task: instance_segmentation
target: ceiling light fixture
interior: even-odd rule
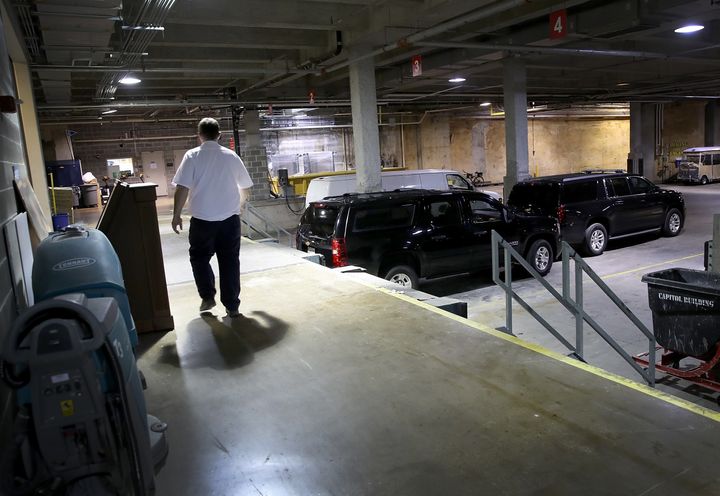
[[[116,110],[118,109],[110,109],[102,112],[103,115],[112,114],[118,111]]]
[[[678,28],[674,30],[675,33],[684,34],[693,33],[701,30],[704,29],[704,25],[690,24]]]
[[[491,102],[484,102],[480,104],[480,107],[487,107],[491,105]]]
[[[126,85],[133,85],[137,84],[141,82],[141,79],[135,77],[131,75],[126,75],[121,80],[120,78],[119,83]]]
[[[631,84],[627,82],[620,82],[615,86],[622,87],[628,86]]]
[[[466,81],[466,79],[462,77],[455,77],[448,80],[451,83],[461,83]]]

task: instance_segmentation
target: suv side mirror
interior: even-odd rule
[[[507,207],[503,206],[503,210],[504,220],[507,222],[511,222],[515,219],[515,214],[509,209]]]

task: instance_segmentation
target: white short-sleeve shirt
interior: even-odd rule
[[[241,197],[240,190],[252,187],[253,182],[241,158],[233,151],[220,145],[215,141],[206,141],[200,146],[189,150],[185,155],[172,181],[176,185],[184,186],[189,189],[189,210],[192,216],[199,219],[209,221],[219,221],[241,212]]]

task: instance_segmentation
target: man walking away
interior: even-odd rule
[[[172,181],[176,186],[172,224],[173,231],[177,233],[182,229],[181,212],[188,198],[191,216],[189,232],[189,255],[196,286],[201,299],[200,312],[207,312],[215,306],[215,277],[209,261],[216,253],[220,275],[220,299],[230,318],[239,317],[240,269],[239,259],[240,243],[240,216],[243,200],[248,197],[253,183],[240,157],[234,152],[218,144],[220,136],[219,125],[215,119],[203,118],[198,125],[198,135],[202,145],[187,151]]]

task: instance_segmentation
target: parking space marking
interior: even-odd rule
[[[696,254],[684,257],[666,261],[653,264],[641,267],[607,275],[601,277],[603,280],[640,271],[643,271],[655,267],[669,264],[705,255],[702,253],[698,253],[700,254]]]
[[[396,290],[379,287],[364,281],[355,281],[361,284],[402,300],[490,335],[555,360],[585,371],[602,378],[634,390],[646,395],[676,406],[680,408],[720,423],[720,413],[660,391],[635,381],[615,374],[600,368],[563,355],[552,351],[542,346],[525,341],[519,338],[494,329],[484,324],[461,317],[401,293]]]

